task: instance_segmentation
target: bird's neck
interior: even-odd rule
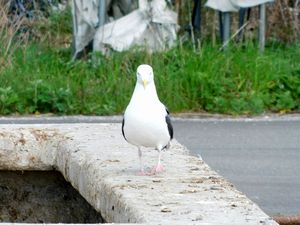
[[[155,86],[153,83],[151,83],[147,85],[145,89],[142,84],[136,84],[135,89],[133,95],[135,101],[139,101],[137,100],[144,101],[148,101],[146,102],[155,101],[159,101],[159,100]]]

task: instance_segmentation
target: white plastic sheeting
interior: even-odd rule
[[[119,18],[133,10],[134,6],[136,9],[136,5],[137,0],[71,0],[72,13],[73,23],[73,59],[77,58],[82,51],[93,41],[96,31],[101,23],[109,20],[113,20],[113,18]],[[104,12],[104,15],[100,15],[101,12]],[[108,15],[107,11],[110,11],[110,15]],[[105,6],[105,9],[101,8]]]
[[[236,12],[241,8],[245,8],[257,6],[268,2],[272,2],[275,0],[208,0],[205,5],[206,6],[219,11],[224,12]]]
[[[86,46],[93,40],[99,20],[98,16],[99,2],[98,0],[72,0],[71,3],[72,8],[73,28],[73,45],[74,51],[73,58],[75,58],[79,52],[83,51]]]
[[[270,2],[272,2],[275,0],[230,0],[233,4],[241,8],[245,8],[257,6],[263,4]]]
[[[93,47],[94,51],[101,51],[104,55],[111,49],[118,51],[122,51],[127,50],[132,47],[137,46],[144,48],[152,52],[155,51],[161,51],[174,45],[177,38],[177,14],[169,9],[166,4],[165,0],[153,0],[148,2],[147,0],[139,0],[139,8],[133,11],[129,14],[119,19],[109,23],[101,27],[97,30],[94,38]]]
[[[135,4],[133,0],[120,0],[116,1],[110,0],[106,0],[106,13],[110,6],[115,15],[114,18],[120,18],[104,25],[99,28],[100,6],[100,2],[105,0],[71,0],[73,23],[73,49],[74,47],[73,59],[77,58],[79,54],[92,42],[94,51],[101,51],[104,55],[111,49],[118,51],[123,51],[135,46],[140,46],[151,51],[161,51],[174,45],[177,37],[177,14],[168,8],[165,0],[138,0],[138,9],[131,11]],[[106,21],[114,19],[109,17],[105,14]],[[120,12],[125,13],[132,12],[122,17]]]

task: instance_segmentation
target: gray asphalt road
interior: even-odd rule
[[[193,154],[200,154],[205,161],[214,169],[227,178],[240,190],[261,207],[264,211],[270,215],[282,214],[285,215],[291,215],[300,214],[300,117],[299,120],[255,120],[251,121],[233,120],[207,120],[185,121],[175,123],[176,137],[179,141],[184,144],[191,150]]]
[[[300,214],[300,116],[296,117],[284,117],[249,119],[176,119],[173,122],[175,133],[175,138],[190,149],[192,154],[199,155],[215,170],[228,179],[240,190],[261,207],[264,211],[270,215],[274,215],[278,214],[289,215]],[[0,124],[15,123],[57,123],[96,122],[120,122],[121,117],[43,117],[39,118],[33,117],[14,119],[16,118],[0,118]]]

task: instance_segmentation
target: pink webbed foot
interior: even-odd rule
[[[140,171],[138,174],[138,176],[149,176],[154,175],[150,172]]]
[[[159,163],[157,166],[152,169],[151,173],[154,174],[161,173],[165,171],[164,167]]]

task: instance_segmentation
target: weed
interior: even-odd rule
[[[97,55],[92,56],[102,63],[97,66],[90,61],[69,62],[69,52],[35,45],[31,45],[24,51],[17,51],[14,55],[14,67],[6,70],[0,78],[1,84],[1,114],[17,112],[21,113],[48,112],[67,114],[94,114],[101,115],[122,113],[130,99],[135,83],[135,71],[137,66],[142,63],[150,63],[154,68],[156,84],[159,96],[172,112],[207,110],[205,111],[234,114],[257,114],[266,111],[284,111],[299,110],[300,82],[299,54],[294,48],[282,49],[267,49],[265,54],[261,55],[255,47],[233,49],[222,54],[208,45],[203,45],[201,58],[188,45],[180,49],[176,48],[164,53],[158,53],[151,55],[141,52],[133,52],[115,53],[109,58]]]
[[[19,34],[20,29],[21,27],[25,22],[23,18],[20,18],[10,19],[8,15],[9,2],[5,3],[4,1],[0,1],[0,41],[1,45],[0,46],[0,73],[8,67],[12,66],[12,60],[14,53],[17,49],[22,48],[23,45],[27,43],[28,35],[27,33]]]
[[[16,105],[19,99],[17,94],[13,92],[12,88],[10,86],[5,88],[0,88],[0,113],[3,114],[8,114],[12,112],[16,111]]]

